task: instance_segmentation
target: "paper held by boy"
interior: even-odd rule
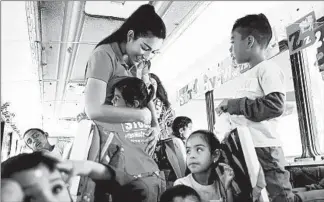
[[[218,139],[221,141],[228,135],[230,134],[230,132],[236,128],[244,156],[248,171],[252,187],[254,188],[257,186],[258,178],[261,169],[262,169],[257,157],[256,152],[254,147],[251,147],[253,144],[251,133],[248,127],[250,121],[244,117],[240,116],[232,116],[228,113],[223,113],[219,116],[216,115],[216,123],[214,126],[214,131]],[[263,202],[270,202],[265,187],[261,192],[261,197]]]

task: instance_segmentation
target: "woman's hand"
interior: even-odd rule
[[[148,144],[145,151],[151,156],[152,156],[155,150],[155,147],[158,140],[159,135],[161,130],[158,124],[157,126],[149,128],[146,133],[145,135],[147,136],[146,142],[148,142]]]
[[[228,165],[223,163],[219,163],[219,165],[218,166],[223,168],[223,172],[221,176],[220,177],[221,181],[225,184],[224,185],[226,191],[230,186],[230,183],[231,185],[233,178],[234,180],[234,172],[232,168]]]

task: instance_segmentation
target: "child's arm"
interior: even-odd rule
[[[68,160],[57,164],[57,168],[61,171],[68,173],[70,177],[75,176],[87,176],[94,180],[111,180],[113,176],[113,175],[110,169],[106,166],[102,164],[92,161],[84,161]]]
[[[146,152],[151,156],[152,156],[155,149],[156,144],[161,130],[160,127],[158,120],[157,114],[155,108],[154,102],[152,100],[148,103],[148,107],[151,113],[151,117],[152,117],[151,123],[152,129],[153,129],[151,134],[147,133],[149,135],[148,140],[148,145],[146,148]],[[142,79],[147,86],[150,84],[149,70],[148,66],[144,68],[142,74]]]
[[[254,100],[246,97],[242,98],[225,100],[218,106],[219,109],[232,115],[244,115],[248,119],[252,121],[259,122],[270,119],[275,118],[282,115],[284,111],[285,105],[285,85],[284,74],[280,68],[276,66],[272,67],[260,68],[259,74],[259,78],[260,84],[264,92],[265,96],[258,98]]]
[[[234,200],[233,193],[231,189],[227,189],[226,192],[227,201],[225,202],[234,202]]]
[[[252,121],[259,122],[270,119],[278,117],[282,115],[284,111],[285,101],[285,95],[282,93],[277,92],[273,92],[263,97],[254,100],[244,97],[246,98],[232,99],[228,100],[227,108],[227,112],[232,115],[243,115],[248,119]]]

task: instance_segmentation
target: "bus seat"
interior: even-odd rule
[[[240,190],[239,197],[238,195],[240,201],[251,201],[255,200],[265,202],[270,202],[265,187],[266,186],[264,174],[257,157],[255,150],[253,146],[253,142],[248,128],[244,126],[239,126],[233,130],[223,139],[222,143],[222,147],[223,155],[225,163],[229,164],[233,168],[235,175],[234,181],[238,186]],[[255,196],[260,196],[259,199],[255,199]]]
[[[92,130],[94,125],[93,121],[89,120],[83,120],[78,123],[78,125],[77,132],[72,146],[71,151],[69,158],[71,160],[87,160],[93,136],[93,130]],[[73,177],[70,187],[70,192],[74,202],[76,200],[78,188],[79,187],[80,177]]]

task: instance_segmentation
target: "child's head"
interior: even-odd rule
[[[143,109],[141,108],[147,107],[148,104],[152,99],[154,92],[153,86],[150,86],[148,91],[146,84],[141,79],[134,77],[125,77],[114,85],[114,97],[112,101],[113,105],[117,107],[129,107],[138,108]]]
[[[173,187],[172,187],[169,189],[168,189],[161,195],[160,202],[200,202],[201,200],[199,195],[193,188],[183,185],[177,185]]]
[[[219,141],[213,133],[209,131],[205,130],[199,130],[192,133],[187,140],[186,144],[187,158],[187,165],[191,173],[198,173],[207,171],[210,167],[211,168],[213,164],[215,166],[219,159],[221,154],[220,152],[220,148],[221,146]]]
[[[71,198],[67,187],[64,181],[60,172],[55,167],[58,161],[49,157],[45,156],[40,152],[36,152],[29,154],[21,154],[17,156],[10,158],[1,164],[1,179],[11,179],[19,183],[19,184],[24,191],[25,197],[24,202],[29,202],[30,200],[40,202],[70,202]]]
[[[248,15],[237,20],[236,21],[232,29],[231,38],[231,46],[230,51],[232,55],[236,60],[238,64],[250,62],[253,58],[263,53],[267,47],[272,37],[272,30],[269,22],[267,18],[264,14],[257,14],[259,15],[253,14],[255,15]]]
[[[192,121],[189,117],[183,116],[179,116],[175,118],[172,125],[173,135],[183,140],[187,139],[189,136],[192,130]]]
[[[48,138],[48,134],[42,130],[38,128],[31,128],[24,133],[23,138],[27,146],[34,151],[39,151],[44,149],[44,147],[45,149],[48,143],[49,145]]]

